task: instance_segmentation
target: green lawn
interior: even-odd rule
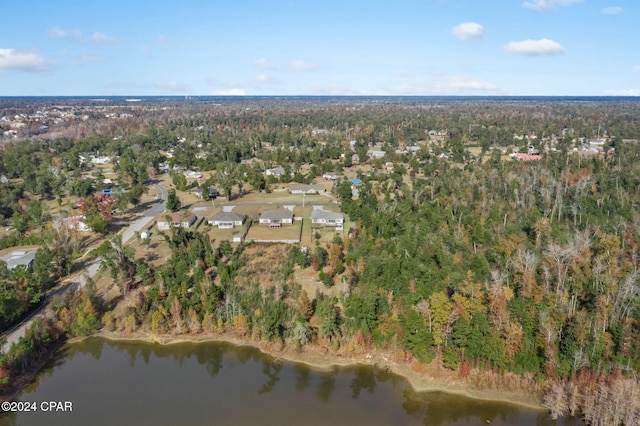
[[[289,226],[283,226],[279,228],[271,228],[254,223],[247,234],[246,240],[271,240],[275,242],[285,240],[291,241],[292,240],[299,241],[301,226],[302,226],[301,221],[294,221],[293,225]]]

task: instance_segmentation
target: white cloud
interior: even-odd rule
[[[603,95],[608,96],[640,96],[640,89],[623,89],[621,90],[605,90],[603,91]]]
[[[65,37],[81,38],[82,34],[80,30],[76,29],[67,30],[59,27],[55,26],[48,31],[48,36],[51,38],[67,38]]]
[[[212,96],[246,96],[246,92],[244,89],[240,88],[231,88],[233,89],[213,90],[211,93]]]
[[[371,90],[357,89],[337,84],[313,84],[309,86],[312,95],[354,96],[388,96],[393,94],[385,90]]]
[[[100,32],[94,32],[92,36],[90,38],[91,41],[96,42],[102,43],[103,42],[115,42],[116,38],[112,37]]]
[[[295,71],[309,71],[314,70],[319,68],[318,64],[306,62],[301,60],[296,60],[291,63],[291,68]]]
[[[634,68],[635,71],[639,71],[640,73],[640,65],[636,65]]]
[[[584,0],[534,0],[532,1],[528,1],[521,3],[522,7],[538,11],[543,11],[547,10],[552,9],[559,6],[567,6],[578,3],[580,3]]]
[[[184,93],[188,92],[187,86],[181,83],[174,81],[168,82],[162,82],[154,83],[153,88],[160,91],[165,92],[180,93]]]
[[[619,14],[623,12],[623,8],[621,7],[616,6],[612,7],[609,7],[601,9],[601,13],[607,15],[614,15]]]
[[[253,62],[255,66],[256,66],[260,69],[266,70],[267,69],[274,69],[275,67],[272,63],[265,58],[261,58],[257,59]]]
[[[531,56],[552,55],[562,53],[565,51],[564,47],[555,41],[548,39],[544,39],[536,40],[528,39],[526,40],[517,42],[513,41],[507,44],[504,48],[509,52],[514,53],[518,53]]]
[[[43,57],[31,51],[20,51],[10,48],[6,49],[0,48],[0,71],[11,71],[34,72],[38,72],[43,73],[49,71],[47,66],[50,62]]]
[[[465,76],[453,76],[446,78],[444,82],[436,86],[437,91],[443,94],[457,95],[464,94],[472,94],[476,95],[483,94],[496,94],[504,92],[499,87],[489,82]]]
[[[481,39],[484,35],[484,30],[483,26],[475,22],[466,22],[455,26],[451,29],[454,36],[462,40],[468,41],[469,40],[477,40]]]

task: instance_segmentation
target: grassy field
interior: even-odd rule
[[[273,228],[257,225],[259,224],[254,224],[249,231],[246,238],[247,241],[254,240],[270,240],[275,242],[285,240],[292,240],[299,241],[301,228],[302,224],[301,221],[294,221],[293,225],[289,226],[283,226],[279,228]]]
[[[246,231],[249,226],[249,222],[245,222],[242,226],[236,226],[230,229],[220,229],[216,226],[212,226],[205,222],[201,226],[199,230],[208,234],[212,241],[219,242],[225,240],[232,241],[234,235],[237,234],[244,235]]]

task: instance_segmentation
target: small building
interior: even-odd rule
[[[163,214],[162,218],[158,220],[157,224],[159,229],[164,230],[172,228],[170,227],[179,228],[188,228],[192,226],[196,221],[197,217],[194,213],[185,211],[178,211],[176,212],[167,212]]]
[[[214,199],[220,196],[220,192],[215,188],[209,187],[208,189],[209,195],[209,199]],[[201,188],[196,188],[193,194],[199,198],[203,198],[203,189]]]
[[[151,235],[151,233],[150,229],[144,229],[140,234],[140,238],[143,240],[149,239]]]
[[[289,190],[290,194],[317,194],[321,192],[325,192],[327,190],[321,185],[315,185],[297,184],[293,184],[289,186]]]
[[[342,227],[344,221],[344,217],[342,214],[324,210],[322,209],[314,209],[311,214],[311,218],[312,226],[337,227]]]
[[[224,212],[224,211],[216,214],[209,219],[208,223],[213,226],[216,226],[220,229],[228,229],[232,228],[236,226],[241,226],[245,220],[245,216],[231,212]]]
[[[520,153],[516,153],[511,155],[512,158],[517,161],[534,161],[541,160],[542,158],[543,157],[539,154],[530,154]]]
[[[278,167],[267,169],[265,172],[266,175],[269,176],[279,177],[285,174],[285,171],[283,167],[278,166]]]
[[[262,213],[259,219],[259,223],[261,226],[278,227],[289,225],[293,225],[293,212],[289,210],[285,209],[279,210],[268,210]]]
[[[337,180],[338,176],[336,172],[327,172],[322,175],[322,178],[325,180],[333,181],[334,182]]]
[[[85,216],[81,214],[77,214],[75,215],[69,216],[65,219],[67,224],[67,229],[83,232],[91,231],[91,228],[86,224],[85,220]]]
[[[103,165],[106,164],[110,163],[110,157],[106,156],[91,156],[90,162],[93,164]]]
[[[368,158],[373,160],[376,159],[382,158],[386,155],[386,151],[380,150],[368,150],[366,154]]]
[[[114,190],[114,188],[110,187],[111,188],[106,188],[101,190],[101,191],[103,194],[111,197],[116,195],[118,193],[123,194],[126,192],[124,188],[120,188],[120,190]]]
[[[199,172],[194,171],[190,170],[186,170],[182,172],[184,173],[183,174],[187,180],[194,180],[198,179],[202,177],[202,174]]]
[[[10,254],[8,258],[5,258],[8,270],[12,270],[21,265],[27,268],[33,267],[36,251],[27,252],[23,251],[15,251]]]
[[[235,234],[234,233],[232,242],[237,243],[241,243],[242,241],[242,234]]]

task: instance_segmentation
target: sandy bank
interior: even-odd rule
[[[325,371],[338,367],[357,365],[367,365],[387,369],[406,379],[413,389],[420,392],[440,392],[458,395],[481,400],[496,401],[513,404],[531,409],[544,411],[538,397],[522,390],[478,389],[471,384],[456,378],[454,373],[445,371],[441,378],[416,370],[417,364],[395,362],[383,354],[373,351],[356,354],[345,354],[333,351],[326,347],[314,345],[306,346],[301,351],[292,347],[276,348],[272,344],[257,342],[247,338],[240,338],[230,334],[202,335],[183,335],[179,336],[167,335],[158,336],[146,334],[125,335],[120,333],[101,331],[94,336],[115,341],[137,341],[167,345],[183,343],[223,342],[239,346],[248,346],[256,348],[275,359],[306,365],[316,370]],[[70,343],[82,339],[71,339]]]

